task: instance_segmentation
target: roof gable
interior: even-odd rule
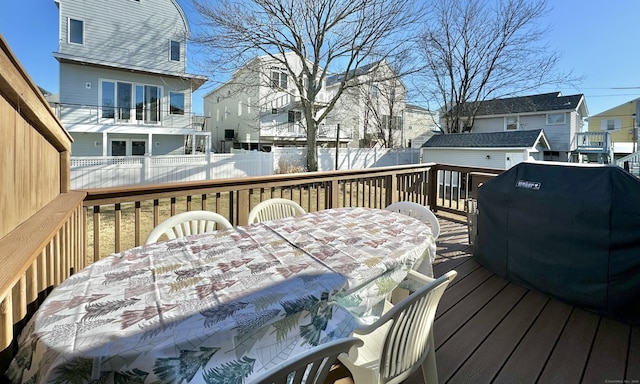
[[[549,147],[548,142],[542,129],[530,130],[507,132],[473,133],[446,134],[436,135],[432,137],[421,146],[428,148],[533,148],[540,140],[544,146]]]

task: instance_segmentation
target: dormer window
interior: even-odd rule
[[[519,126],[519,120],[518,116],[509,116],[505,117],[505,130],[509,131],[518,130]]]
[[[180,43],[181,42],[172,40],[171,42],[170,40],[170,60],[173,61],[180,61]]]
[[[81,20],[69,18],[68,21],[68,39],[69,43],[84,44],[84,22]]]

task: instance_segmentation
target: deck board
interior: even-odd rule
[[[602,318],[600,322],[592,348],[583,381],[588,382],[604,382],[618,380],[625,376],[626,358],[627,357],[629,337],[631,330],[630,326],[607,318]]]
[[[460,325],[448,339],[443,338],[440,330],[441,326],[434,327],[434,336],[436,343],[436,353],[439,382],[447,382],[465,365],[467,361],[493,331],[500,322],[527,292],[524,288],[514,285],[504,285],[502,289],[483,307],[463,324],[456,322],[457,318],[450,318],[440,317],[435,323],[444,321],[447,326]],[[479,382],[475,380],[467,381],[465,376],[459,376],[457,382]],[[485,292],[487,289],[479,289],[475,291]],[[459,305],[465,305],[465,299]]]
[[[546,363],[549,355],[556,343],[571,313],[571,307],[556,300],[550,300],[547,304],[534,323],[505,364],[495,379],[493,383],[503,383],[508,384],[517,382],[523,384],[536,382]]]
[[[440,217],[441,233],[438,239],[438,256],[434,264],[434,275],[439,276],[454,268],[459,274],[445,292],[439,305],[434,326],[439,383],[575,383],[640,382],[640,326],[633,326],[603,317],[517,285],[497,276],[480,265],[471,256],[465,221]],[[404,384],[422,383],[422,376],[418,370]],[[336,384],[353,384],[347,372]]]
[[[581,382],[583,371],[587,361],[593,339],[598,326],[599,318],[597,315],[580,309],[574,309],[572,314],[568,321],[556,346],[550,355],[548,362],[541,375],[539,382],[544,383],[577,383]]]
[[[474,353],[456,373],[450,381],[457,382],[468,382],[485,383],[490,382],[496,377],[505,361],[510,356],[544,307],[548,299],[541,295],[528,292],[514,307],[483,342]]]

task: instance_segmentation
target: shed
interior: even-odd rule
[[[640,181],[617,166],[545,162],[547,163],[521,163],[478,187],[478,234],[474,257],[489,270],[514,282],[556,297],[567,302],[622,320],[640,324],[640,199]]]
[[[453,165],[500,169],[508,169],[515,165],[524,161],[537,160],[543,160],[543,151],[549,149],[549,144],[542,129],[534,130],[513,131],[482,133],[467,133],[435,135],[422,145],[422,161]]]

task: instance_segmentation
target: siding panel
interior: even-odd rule
[[[60,52],[81,57],[88,57],[108,63],[116,63],[122,66],[139,67],[180,73],[185,71],[185,46],[188,29],[187,21],[178,4],[173,0],[134,1],[124,0],[112,1],[92,0],[60,0]],[[84,21],[84,45],[67,43],[68,17]],[[169,41],[173,39],[181,42],[181,58],[179,62],[169,60]]]

